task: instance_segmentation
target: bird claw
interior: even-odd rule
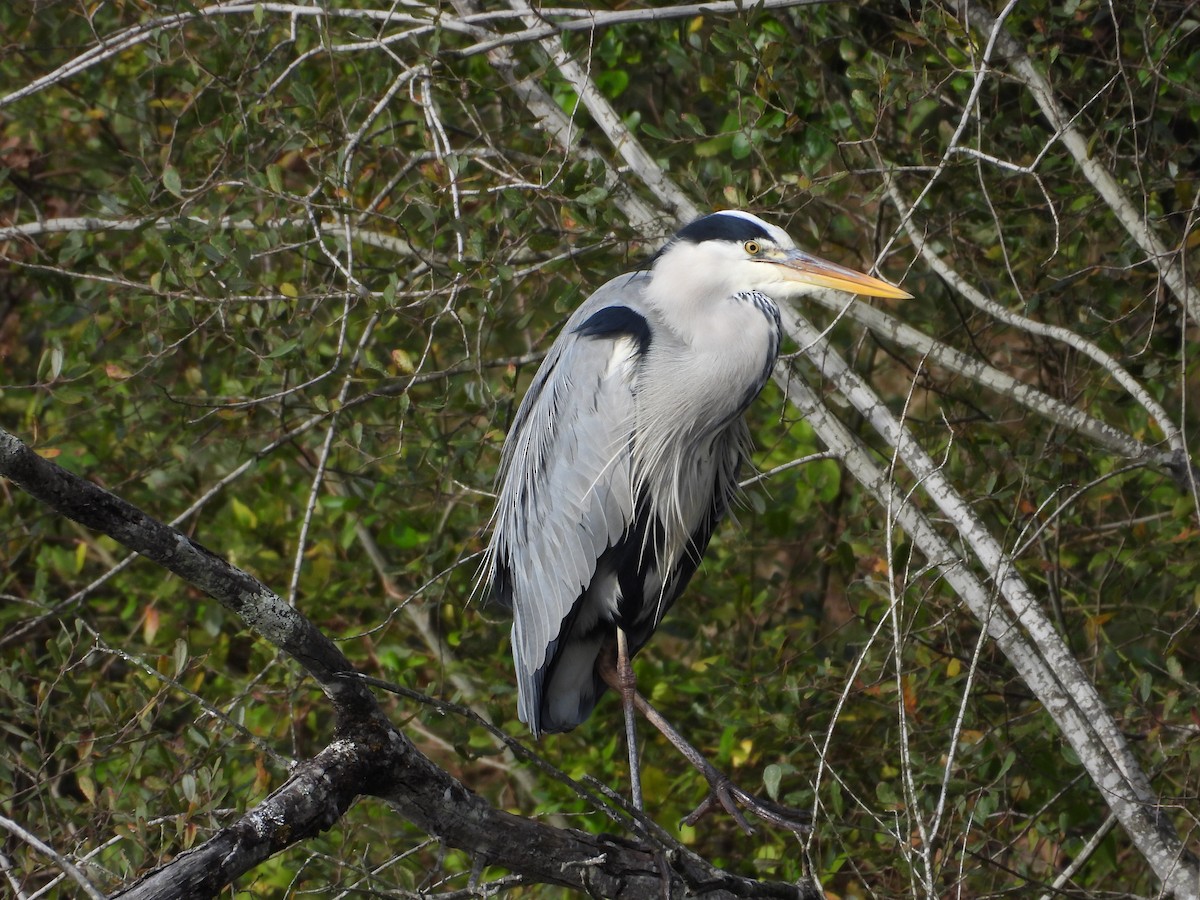
[[[811,817],[806,811],[762,799],[741,789],[732,783],[726,776],[719,774],[715,777],[709,777],[710,793],[683,822],[692,827],[705,816],[719,807],[723,808],[747,835],[753,834],[754,830],[747,822],[739,805],[770,825],[799,834],[807,832],[811,825]]]

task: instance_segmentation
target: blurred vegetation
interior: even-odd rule
[[[473,591],[501,439],[537,358],[573,306],[611,275],[640,266],[655,244],[630,231],[586,160],[562,154],[468,34],[435,26],[411,40],[380,40],[406,28],[367,19],[126,2],[91,5],[17,2],[0,6],[0,85],[15,92],[121,30],[181,14],[98,64],[0,107],[0,227],[92,218],[0,241],[0,422],[55,460],[184,529],[202,543],[287,594],[369,674],[458,700],[463,678],[492,719],[519,735],[505,620]],[[931,816],[961,716],[937,857],[946,896],[985,897],[1034,890],[1072,861],[1108,816],[1103,800],[1021,681],[897,531],[891,560],[905,573],[899,635],[890,626],[885,515],[831,460],[790,469],[750,489],[737,526],[721,529],[691,589],[638,660],[639,681],[655,703],[742,785],[797,805],[821,804],[811,856],[830,897],[912,897],[921,836],[906,831],[897,708],[908,712],[910,774]],[[897,1],[634,23],[562,38],[662,168],[700,205],[760,211],[822,255],[864,267],[895,235],[899,219],[884,198],[876,153],[910,202],[945,164],[914,220],[961,275],[1011,310],[1075,330],[1117,357],[1195,436],[1198,334],[1049,130],[1025,87],[998,67],[966,111],[983,42],[948,6]],[[0,813],[85,865],[93,882],[109,890],[203,840],[281,783],[288,763],[328,741],[330,716],[318,692],[214,602],[141,560],[114,568],[127,554],[5,485],[0,534]],[[843,322],[831,339],[909,421],[1010,550],[1137,748],[1171,817],[1195,849],[1200,787],[1200,535],[1194,506],[1165,475],[1136,469],[999,397]],[[1044,71],[1091,142],[1092,157],[1115,174],[1166,243],[1196,263],[1200,146],[1200,20],[1192,3],[1019,3],[1004,25]],[[966,305],[898,240],[883,271],[918,297],[892,310],[911,324],[1152,444],[1160,428],[1104,371],[1064,346],[1002,324]],[[415,832],[379,803],[361,801],[332,832],[281,854],[225,893],[230,897],[465,888],[472,860]],[[560,783],[538,779],[530,797],[480,729],[405,701],[388,706],[432,758],[499,805],[598,831],[612,826]],[[716,817],[680,835],[718,864],[761,877],[799,877],[797,840],[763,829],[751,839]],[[536,749],[569,774],[627,788],[616,704],[609,700],[574,734],[545,738]],[[703,797],[703,782],[654,737],[644,750],[648,807],[670,829]],[[1155,893],[1147,867],[1118,830],[1108,835],[1065,891]],[[773,386],[750,415],[762,470],[821,449]],[[539,46],[515,43],[516,74],[546,86],[594,147],[612,151]],[[11,835],[0,843],[10,881],[32,894],[58,870]],[[964,144],[985,155],[943,154],[965,112]],[[441,645],[423,639],[401,602],[427,616]],[[812,779],[827,732],[832,733],[818,799]],[[70,881],[42,895],[71,896]]]

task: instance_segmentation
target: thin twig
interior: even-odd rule
[[[104,900],[104,896],[72,862],[14,821],[0,814],[0,826],[16,838],[22,841],[34,850],[48,858],[73,880],[91,900]]]

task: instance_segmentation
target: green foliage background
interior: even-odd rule
[[[0,106],[0,228],[48,223],[0,242],[0,421],[49,456],[185,531],[297,602],[366,672],[442,697],[470,701],[518,735],[505,618],[473,593],[501,440],[520,394],[561,321],[592,287],[643,262],[656,244],[623,221],[592,164],[557,149],[473,37],[402,6],[430,26],[413,38],[390,40],[407,27],[348,15],[290,15],[266,4],[233,11],[179,4],[14,3],[0,7],[0,84],[14,92],[122,29],[181,15],[88,69]],[[899,634],[889,624],[887,523],[877,505],[829,460],[787,470],[750,490],[737,526],[721,530],[692,588],[638,662],[639,679],[657,704],[743,786],[820,810],[810,859],[832,897],[911,897],[923,837],[912,832],[901,785],[906,766],[932,812],[959,724],[936,860],[945,895],[982,898],[1045,884],[1079,852],[1108,816],[1102,799],[1022,683],[897,531],[889,551],[905,597]],[[978,152],[943,155],[973,88],[980,41],[946,5],[895,2],[645,21],[562,38],[662,168],[698,205],[758,210],[824,255],[862,268],[893,239],[899,219],[882,196],[880,164],[895,170],[910,202],[944,165],[914,220],[958,272],[1011,310],[1079,332],[1119,359],[1195,435],[1198,335],[1052,134],[1023,84],[1002,74],[984,81],[961,142]],[[109,890],[203,840],[281,783],[289,760],[311,754],[329,739],[330,714],[312,687],[208,598],[136,559],[112,542],[59,519],[7,485],[0,528],[0,812],[63,853],[88,857],[88,875]],[[1171,818],[1195,849],[1200,775],[1200,536],[1195,508],[1168,477],[1124,462],[904,350],[842,322],[830,336],[914,428],[1019,562],[1139,751]],[[1006,21],[1163,240],[1194,264],[1200,164],[1200,21],[1190,3],[1019,3]],[[1062,345],[998,323],[964,303],[898,239],[883,269],[918,297],[892,310],[913,325],[1152,444],[1162,432],[1105,372]],[[380,804],[361,802],[332,832],[280,855],[227,892],[230,897],[463,889],[472,860],[412,831]],[[389,709],[432,757],[496,804],[599,831],[611,825],[560,783],[536,777],[530,792],[479,728],[406,701]],[[803,857],[794,838],[711,820],[681,837],[721,865],[762,877],[798,878]],[[536,749],[568,774],[626,787],[616,705],[610,700],[576,733],[543,740]],[[657,821],[672,828],[703,796],[704,784],[654,738],[645,748],[647,799]],[[772,386],[751,413],[762,470],[820,450],[811,432]],[[1154,892],[1145,864],[1116,830],[1066,889]],[[511,45],[519,76],[547,87],[589,144],[613,152],[537,43]],[[57,873],[47,860],[11,837],[2,847],[9,876],[32,893]],[[829,728],[828,772],[815,799],[811,776]],[[900,759],[898,705],[909,714],[909,760]]]

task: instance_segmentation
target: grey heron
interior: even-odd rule
[[[636,808],[641,808],[633,716],[637,696],[629,660],[644,646],[693,575],[715,529],[728,512],[751,444],[743,415],[772,373],[782,336],[778,302],[822,287],[878,297],[905,298],[911,295],[893,285],[802,252],[783,230],[741,210],[706,215],[681,229],[654,256],[646,269],[614,278],[598,289],[571,315],[543,361],[519,407],[503,449],[500,489],[487,556],[493,598],[513,612],[511,643],[518,687],[518,713],[534,734],[572,730],[587,718],[607,686],[621,691]],[[680,746],[717,792],[723,778]],[[720,802],[747,828],[722,786]]]

